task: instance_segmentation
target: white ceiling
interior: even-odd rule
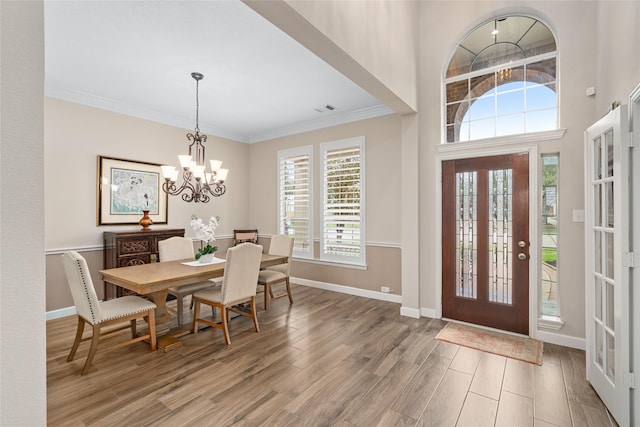
[[[199,86],[199,124],[202,132],[245,142],[253,142],[392,113],[390,109],[238,0],[212,1],[77,1],[45,0],[45,95],[188,129],[195,128],[195,83],[190,73],[196,71],[205,75]],[[336,107],[332,112],[323,107],[328,104]]]

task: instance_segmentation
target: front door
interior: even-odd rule
[[[442,165],[442,214],[443,236],[442,257],[443,317],[527,335],[529,331],[529,166],[528,152],[479,158],[444,161]]]

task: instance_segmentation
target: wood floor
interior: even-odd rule
[[[226,348],[221,330],[208,329],[182,338],[182,345],[167,352],[151,352],[144,342],[106,352],[99,349],[89,374],[81,377],[79,373],[87,353],[87,342],[81,345],[76,360],[67,364],[66,359],[74,336],[75,316],[47,321],[48,425],[53,426],[225,426],[229,425],[248,426],[510,426],[612,426],[603,404],[585,380],[584,352],[545,343],[543,366],[537,366],[438,341],[433,338],[446,322],[427,318],[413,319],[400,316],[397,304],[293,285],[294,305],[283,299],[273,302],[268,312],[259,311],[260,333],[254,332],[251,320],[243,317],[231,321],[231,346]]]

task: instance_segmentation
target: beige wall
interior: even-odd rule
[[[366,217],[367,271],[324,265],[296,260],[292,266],[292,276],[316,281],[332,283],[374,291],[380,291],[381,286],[393,287],[396,294],[401,294],[400,235],[400,159],[401,117],[397,115],[387,116],[276,139],[251,145],[250,154],[250,168],[252,172],[250,191],[252,207],[249,221],[262,232],[273,234],[278,232],[277,161],[278,150],[313,145],[314,197],[314,220],[315,258],[319,259],[320,219],[320,169],[319,144],[326,142],[361,136],[365,136],[366,180]]]
[[[178,165],[177,154],[186,153],[188,148],[185,134],[190,131],[52,98],[45,98],[45,154],[46,198],[45,202],[46,218],[46,247],[48,251],[72,248],[82,248],[102,246],[102,232],[116,230],[136,230],[139,226],[135,225],[113,226],[96,226],[96,188],[98,155],[164,164]],[[230,237],[234,228],[243,228],[249,226],[249,201],[248,197],[249,175],[248,165],[249,145],[209,135],[206,145],[207,158],[219,158],[230,171],[227,181],[227,195],[213,199],[208,203],[185,203],[178,197],[169,196],[168,209],[168,224],[152,226],[152,228],[185,228],[188,238],[194,235],[188,224],[192,214],[205,218],[215,215],[222,217],[216,234]]]
[[[525,13],[539,18],[549,26],[556,36],[559,50],[560,126],[567,131],[562,139],[536,142],[539,154],[558,152],[560,157],[559,198],[559,273],[561,312],[564,325],[558,334],[583,339],[585,335],[584,254],[584,223],[572,222],[572,210],[584,210],[583,149],[583,131],[605,113],[610,100],[624,98],[637,85],[639,55],[637,47],[637,25],[620,25],[629,20],[637,23],[638,9],[640,4],[636,2],[472,2],[429,1],[420,3],[420,63],[421,89],[419,97],[420,125],[420,186],[421,190],[420,287],[421,307],[436,309],[436,287],[441,282],[434,275],[437,249],[432,243],[436,230],[436,211],[433,206],[437,185],[434,169],[437,156],[436,146],[440,143],[442,122],[441,95],[442,76],[456,43],[476,25],[495,16],[510,13]],[[603,87],[595,98],[585,97],[586,88],[597,85],[598,80]],[[606,66],[597,77],[595,59],[602,57],[609,59]],[[607,21],[609,25],[596,33],[597,23]],[[605,18],[598,15],[607,10]]]
[[[47,255],[47,311],[68,307],[73,305],[59,257],[60,250],[81,250],[87,258],[97,290],[101,294],[103,286],[96,272],[103,267],[102,248],[104,231],[133,231],[139,229],[138,225],[96,226],[96,188],[98,155],[157,163],[177,165],[177,155],[187,151],[186,130],[51,98],[45,98],[44,105],[45,127],[45,237]],[[161,228],[184,228],[186,237],[195,236],[189,225],[190,216],[194,214],[204,218],[217,215],[222,218],[216,233],[221,240],[217,246],[225,246],[232,235],[233,229],[249,228],[249,144],[209,136],[206,146],[207,158],[220,158],[230,170],[227,182],[227,194],[206,204],[185,203],[177,197],[168,197],[168,224],[152,225],[152,229]]]
[[[44,175],[43,122],[44,42],[43,1],[0,1],[0,8],[0,274],[0,426],[46,426],[46,328],[44,315],[45,305],[44,226]]]
[[[365,136],[366,178],[366,242],[399,244],[400,224],[398,220],[400,209],[400,150],[400,117],[396,115],[387,116],[305,133],[275,139],[251,145],[250,156],[251,181],[250,190],[251,204],[260,208],[252,208],[250,214],[250,222],[262,232],[272,234],[277,232],[277,154],[279,150],[312,145],[313,149],[314,189],[314,238],[319,239],[320,235],[319,217],[320,177],[319,147],[321,143],[361,136]]]

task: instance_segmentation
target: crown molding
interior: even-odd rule
[[[211,135],[245,143],[253,143],[325,128],[391,114],[395,112],[385,105],[380,104],[375,106],[349,112],[334,114],[328,116],[299,123],[294,125],[281,127],[250,135],[234,133],[226,131],[201,121],[200,126],[202,132]],[[177,116],[120,102],[115,100],[78,91],[48,86],[45,89],[45,96],[134,117],[172,126],[184,129],[191,129],[193,122]]]
[[[395,111],[383,104],[380,104],[375,106],[362,109],[329,116],[303,122],[290,126],[286,126],[255,134],[250,135],[248,139],[248,143],[253,143],[286,136],[298,134],[306,132],[335,126],[367,119],[378,117],[395,113]]]
[[[194,123],[183,118],[173,115],[120,102],[109,98],[101,97],[78,91],[47,86],[45,89],[45,96],[117,113],[151,121],[184,129],[191,129]],[[249,142],[246,135],[237,134],[228,132],[204,122],[200,121],[200,131],[204,133],[245,143]]]

